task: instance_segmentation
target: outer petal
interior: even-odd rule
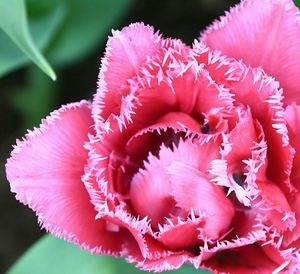
[[[281,84],[284,90],[285,103],[289,103],[293,101],[300,102],[300,79],[298,76],[300,72],[300,19],[299,12],[291,0],[244,0],[242,3],[233,8],[222,17],[206,30],[202,35],[201,40],[205,42],[212,48],[221,50],[224,55],[238,59],[242,59],[245,63],[254,67],[260,66],[270,75],[275,77]]]
[[[39,221],[44,228],[56,235],[80,245],[84,248],[94,252],[113,254],[118,254],[121,248],[121,237],[124,232],[116,233],[107,231],[105,220],[95,221],[96,213],[81,179],[87,158],[87,151],[83,148],[92,124],[90,105],[87,101],[65,106],[54,112],[42,122],[40,128],[28,133],[23,141],[18,141],[6,166],[7,177],[10,182],[12,192],[16,192],[16,198],[36,211]]]

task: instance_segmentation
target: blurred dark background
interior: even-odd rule
[[[46,1],[26,0],[30,27],[47,23],[47,19],[55,20],[53,16],[49,19],[49,14],[56,9],[56,5],[63,3],[61,10],[66,15],[58,15],[58,21],[56,29],[52,30],[52,36],[40,47],[58,75],[55,83],[28,60],[14,64],[6,71],[0,71],[0,215],[0,273],[4,273],[7,269],[26,249],[45,232],[40,230],[33,212],[16,201],[10,190],[5,175],[5,163],[16,138],[22,137],[26,130],[38,125],[40,120],[52,110],[63,104],[84,99],[90,99],[95,91],[99,68],[100,59],[103,55],[106,41],[111,29],[120,29],[132,22],[142,21],[153,26],[162,33],[164,37],[181,38],[188,46],[199,36],[199,32],[231,6],[240,1],[234,0],[191,0],[187,1],[179,0],[128,0],[92,1],[50,0]],[[2,53],[5,49],[7,38],[0,30],[0,65]],[[42,34],[47,33],[48,29],[43,27]],[[107,2],[101,6],[101,1]]]

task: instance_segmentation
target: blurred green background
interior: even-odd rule
[[[152,25],[166,37],[180,38],[189,45],[199,36],[199,32],[231,6],[240,1],[213,0],[102,0],[27,0],[24,6],[20,5],[21,0],[0,0],[0,46],[0,193],[0,273],[4,273],[28,247],[45,233],[39,229],[34,213],[17,202],[9,190],[5,175],[4,165],[16,138],[22,137],[26,130],[38,125],[40,120],[52,110],[63,104],[84,99],[91,99],[96,88],[100,59],[103,55],[107,38],[112,29],[120,29],[132,22],[143,22]],[[56,73],[57,81],[53,81],[32,62],[25,53],[31,55],[35,62],[42,61],[41,68],[53,75],[45,61],[47,60]],[[5,30],[11,28],[10,21],[17,22],[9,37],[1,28]],[[32,43],[40,50],[45,58],[28,48]],[[26,13],[28,21],[28,29],[26,29]]]

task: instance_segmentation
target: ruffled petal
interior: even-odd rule
[[[250,208],[252,200],[258,195],[258,189],[256,183],[257,178],[261,177],[265,178],[267,147],[260,127],[259,139],[256,132],[256,125],[259,129],[259,124],[252,120],[250,113],[249,111],[243,118],[240,117],[234,129],[227,135],[223,135],[223,142],[222,159],[217,159],[212,162],[209,172],[215,177],[211,180],[220,186],[224,186],[227,190],[236,207],[246,206]]]
[[[234,217],[231,225],[232,229],[224,236],[224,239],[217,240],[215,245],[208,241],[201,248],[200,246],[201,252],[200,258],[203,262],[204,266],[216,272],[220,272],[224,271],[222,267],[226,268],[228,263],[230,263],[232,268],[232,272],[234,265],[238,270],[237,272],[233,271],[233,273],[240,273],[239,270],[244,270],[246,268],[250,265],[243,263],[239,264],[236,260],[231,262],[231,254],[238,259],[240,255],[242,255],[244,249],[250,247],[250,251],[254,245],[254,247],[258,246],[258,243],[263,243],[267,237],[265,228],[260,217],[259,216],[255,216],[251,210],[245,210],[243,211],[237,211]],[[255,260],[249,264],[255,266]],[[277,267],[275,263],[273,270]],[[243,273],[250,273],[248,272],[240,272]],[[228,256],[228,262],[227,259],[227,254]],[[241,250],[241,254],[239,254]],[[228,267],[227,271],[229,271]]]
[[[287,230],[292,230],[296,225],[295,213],[292,211],[290,206],[286,198],[283,193],[277,185],[270,181],[259,181],[258,179],[257,184],[259,191],[258,198],[258,202],[254,200],[253,205],[256,208],[258,215],[260,212],[264,219],[264,224],[277,230],[283,232]]]
[[[295,191],[294,187],[291,185],[289,177],[291,172],[292,162],[294,155],[294,149],[290,146],[287,126],[284,117],[284,112],[282,100],[282,89],[279,89],[279,84],[274,79],[269,77],[260,69],[245,68],[244,74],[241,77],[240,81],[231,84],[232,88],[232,92],[235,96],[237,104],[243,104],[250,107],[253,119],[258,120],[262,127],[264,132],[266,141],[268,148],[267,154],[268,160],[268,164],[266,172],[266,176],[281,187],[285,193],[289,193]]]
[[[128,155],[136,159],[145,160],[150,152],[154,154],[158,151],[160,145],[164,143],[167,145],[172,145],[173,141],[176,144],[179,140],[180,136],[187,136],[197,134],[201,135],[201,127],[199,123],[194,119],[190,116],[184,113],[180,112],[169,112],[169,113],[160,118],[156,123],[140,130],[131,137],[126,144],[126,151]]]
[[[300,144],[299,140],[300,132],[300,106],[298,105],[292,104],[286,108],[284,115],[284,117],[287,122],[289,137],[291,146],[295,149],[295,155],[294,155],[292,171],[291,176],[292,183],[296,186],[299,191],[300,189]]]
[[[245,0],[225,14],[220,20],[213,23],[207,30],[202,33],[201,40],[207,43],[209,47],[220,50],[224,55],[238,59],[242,59],[244,63],[256,67],[262,67],[268,75],[274,76],[280,83],[284,90],[284,102],[288,104],[293,101],[300,102],[300,96],[299,92],[300,86],[300,80],[298,76],[300,72],[300,18],[299,11],[291,0]]]
[[[182,208],[188,211],[193,210],[203,217],[205,225],[201,227],[205,236],[210,239],[216,239],[226,232],[230,225],[235,212],[233,205],[225,193],[222,188],[209,181],[208,177],[196,169],[177,161],[172,163],[168,170],[171,175],[172,189],[172,194],[178,207]]]
[[[291,174],[291,178],[292,184],[300,191],[300,145],[299,141],[300,131],[300,106],[293,104],[287,107],[285,111],[284,116],[287,122],[290,141],[291,144],[295,150],[295,155],[293,161],[293,165]],[[300,226],[298,225],[292,230],[287,232],[284,239],[284,243],[287,245],[300,238]],[[296,220],[299,225],[300,219],[300,198],[298,194],[297,196],[290,199],[290,202],[292,209],[295,213]]]
[[[213,159],[220,157],[218,144],[211,142],[199,142],[192,143],[188,140],[184,141],[180,140],[177,148],[175,145],[172,150],[162,145],[158,157],[150,155],[145,163],[145,169],[141,169],[133,178],[130,191],[131,203],[137,214],[141,217],[147,216],[151,219],[151,223],[155,228],[159,228],[161,232],[164,232],[164,236],[158,238],[165,244],[168,242],[166,229],[163,223],[170,223],[167,218],[173,215],[185,219],[191,210],[196,213],[190,214],[203,217],[205,221],[198,222],[198,229],[205,227],[204,234],[206,233],[206,237],[215,237],[224,232],[229,225],[234,214],[234,210],[232,204],[226,197],[222,189],[210,182],[207,171]],[[186,181],[189,172],[184,171],[178,172],[178,168],[175,168],[176,163],[184,165],[187,168],[197,171],[197,183],[192,180]],[[193,195],[197,189],[202,193],[202,200],[207,198],[208,202],[219,206],[210,207],[205,203],[201,206],[198,201],[191,199],[198,196]],[[172,229],[174,234],[181,230],[190,231],[190,226],[195,226],[197,222],[193,222],[183,225],[179,222],[178,228]],[[193,238],[195,240],[194,244],[199,243],[197,232]],[[173,243],[171,248],[179,247],[179,243]],[[222,211],[222,217],[215,213]],[[214,226],[219,222],[221,228]],[[180,241],[184,246],[187,242]],[[223,205],[221,206],[217,203],[218,200]],[[185,176],[184,178],[179,176]],[[216,216],[213,218],[209,217]]]
[[[43,120],[41,126],[28,133],[22,141],[18,141],[6,165],[7,177],[10,183],[12,192],[16,193],[16,198],[36,211],[40,223],[46,229],[57,236],[73,242],[84,248],[96,253],[119,254],[123,240],[126,240],[127,234],[123,231],[117,233],[107,230],[107,224],[105,220],[95,221],[96,213],[81,178],[87,158],[87,152],[83,146],[87,139],[93,123],[91,116],[91,105],[87,102],[81,102],[64,106]]]
[[[163,223],[165,217],[169,215],[172,210],[175,206],[174,201],[170,195],[170,186],[169,177],[163,167],[169,163],[164,163],[152,155],[148,156],[148,163],[145,163],[145,170],[141,170],[132,178],[130,192],[131,203],[137,215],[143,218],[147,216],[151,219],[151,224],[156,228],[159,223]]]
[[[195,40],[193,45],[193,49],[192,53],[193,57],[197,62],[200,70],[204,68],[208,73],[211,79],[221,86],[225,83],[230,83],[231,81],[235,81],[240,79],[241,72],[243,71],[243,62],[238,62],[232,58],[227,57],[217,50],[213,50],[210,48],[203,42]],[[226,94],[226,92],[223,93]]]
[[[192,260],[193,256],[190,252],[186,251],[170,252],[162,252],[162,249],[157,245],[153,254],[160,255],[164,254],[163,256],[159,256],[150,258],[146,258],[141,254],[139,249],[133,246],[126,246],[123,254],[126,258],[128,262],[133,263],[137,263],[137,267],[143,270],[148,271],[161,272],[170,270],[174,270],[180,268],[184,263]]]
[[[217,255],[205,262],[205,266],[213,270],[217,273],[237,273],[246,274],[259,273],[263,274],[276,273],[272,271],[275,271],[279,266],[274,262],[263,252],[259,246],[255,245],[250,245],[228,250],[220,251]]]
[[[122,29],[122,31],[113,31],[113,36],[108,39],[105,56],[102,60],[101,69],[99,74],[98,89],[93,102],[93,115],[97,126],[99,122],[108,118],[111,113],[118,115],[120,114],[123,99],[129,93],[128,80],[134,76],[136,76],[142,65],[146,63],[148,59],[154,55],[161,46],[161,40],[158,33],[154,33],[154,29],[151,27],[142,23],[136,23]]]

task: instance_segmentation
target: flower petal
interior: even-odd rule
[[[298,188],[299,191],[300,187],[300,144],[299,140],[300,132],[300,106],[294,104],[287,107],[284,114],[284,117],[287,122],[288,130],[289,134],[290,142],[293,148],[295,149],[295,153],[293,161],[293,166],[291,176],[292,183]]]
[[[284,192],[291,192],[295,191],[294,187],[291,184],[289,178],[291,170],[294,151],[290,145],[287,127],[284,117],[284,112],[282,100],[282,89],[279,89],[279,84],[273,78],[269,77],[261,70],[248,67],[245,70],[240,80],[232,84],[232,92],[235,96],[237,104],[243,104],[250,107],[253,119],[256,119],[261,125],[263,129],[268,147],[268,165],[266,173],[267,177],[272,181],[276,183],[282,188]],[[276,161],[272,160],[276,157]]]
[[[130,193],[131,201],[139,216],[149,216],[152,220],[153,224],[157,225],[160,221],[164,221],[164,217],[168,217],[169,214],[174,213],[170,209],[174,209],[174,202],[171,196],[171,188],[169,179],[170,175],[168,173],[166,168],[174,161],[178,161],[186,163],[194,167],[198,167],[205,172],[208,167],[211,160],[219,156],[218,145],[213,143],[201,145],[199,144],[193,144],[190,140],[184,141],[180,140],[178,146],[179,147],[168,148],[163,144],[161,145],[158,157],[154,157],[151,153],[148,157],[148,161],[144,163],[145,169],[141,169],[132,179]],[[170,207],[165,207],[164,204],[167,200]]]
[[[206,30],[202,35],[200,39],[208,44],[209,47],[220,50],[225,55],[238,59],[242,59],[244,63],[256,67],[262,67],[268,75],[274,76],[280,83],[284,90],[285,103],[289,103],[293,101],[300,102],[300,79],[298,76],[300,72],[300,17],[299,12],[292,0],[244,0],[242,3],[233,8]]]
[[[205,223],[203,230],[204,235],[211,239],[216,239],[226,232],[232,220],[235,211],[233,205],[225,193],[222,188],[209,181],[209,178],[196,169],[178,161],[172,163],[168,170],[171,175],[171,187],[174,198],[178,207],[185,209],[188,211],[192,209],[205,219]]]
[[[258,197],[259,202],[257,204],[254,200],[253,205],[256,208],[257,212],[261,214],[265,218],[264,223],[267,226],[273,227],[273,228],[283,232],[288,229],[292,230],[296,226],[295,213],[291,209],[289,204],[286,198],[283,193],[278,186],[270,181],[259,181],[258,179],[257,184],[259,191]]]
[[[229,250],[220,251],[217,255],[205,262],[205,266],[213,270],[217,273],[238,273],[244,274],[259,273],[263,274],[276,273],[272,271],[277,269],[278,265],[269,258],[268,258],[258,245],[249,245]]]
[[[87,157],[87,151],[82,147],[87,139],[93,123],[91,116],[91,105],[87,102],[83,102],[67,105],[54,112],[44,120],[39,128],[27,134],[23,141],[18,141],[6,166],[7,177],[10,182],[12,192],[16,192],[16,198],[37,212],[38,219],[42,226],[55,235],[71,241],[92,252],[112,254],[118,255],[121,248],[122,238],[126,239],[126,233],[122,232],[118,233],[112,232],[106,229],[107,224],[105,220],[101,221],[95,221],[96,212],[90,202],[89,196],[81,179]]]
[[[136,75],[142,65],[144,65],[149,58],[154,55],[161,45],[161,40],[158,33],[154,33],[154,29],[141,23],[136,23],[122,29],[122,31],[113,31],[113,36],[108,39],[105,56],[102,60],[101,69],[99,74],[98,89],[93,102],[93,114],[96,124],[103,119],[107,119],[110,113],[114,113],[119,114],[121,105],[122,97],[128,94],[128,88],[126,88],[127,80]]]
[[[133,135],[128,141],[126,145],[126,150],[127,154],[137,159],[145,160],[150,152],[154,153],[159,148],[160,144],[164,143],[167,145],[172,145],[173,142],[179,141],[179,138],[181,135],[186,136],[194,134],[202,134],[200,130],[201,126],[197,121],[190,116],[182,112],[169,112],[169,113],[160,118],[156,123],[145,128],[144,128]]]
[[[148,156],[148,162],[145,166],[145,170],[140,170],[133,178],[131,184],[130,193],[131,203],[137,215],[143,218],[147,216],[151,219],[151,224],[156,228],[159,223],[163,223],[166,216],[169,216],[170,213],[175,206],[175,204],[170,194],[170,189],[169,178],[168,174],[164,171],[164,165],[169,163],[164,163],[152,155]]]
[[[300,144],[299,140],[300,132],[300,106],[293,104],[287,107],[285,111],[284,116],[287,122],[289,134],[290,142],[295,150],[295,155],[293,161],[293,165],[291,175],[291,181],[294,186],[300,191]],[[289,244],[294,241],[298,239],[300,235],[300,226],[298,225],[290,232],[288,231],[285,236],[285,244]],[[300,220],[300,196],[298,195],[295,197],[290,199],[290,203],[292,208],[296,215],[297,223],[299,224]]]

